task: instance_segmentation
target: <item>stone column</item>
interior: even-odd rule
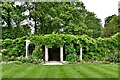
[[[47,63],[48,59],[48,49],[45,45],[45,60]]]
[[[61,45],[60,50],[60,61],[63,61],[63,47]]]
[[[28,46],[29,48],[30,40],[25,40],[26,42],[26,56],[25,57],[27,58],[29,53]]]
[[[80,49],[80,61],[82,61],[82,46]]]

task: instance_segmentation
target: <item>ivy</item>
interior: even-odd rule
[[[41,36],[35,35],[36,36],[26,37],[18,38],[13,40],[9,39],[7,39],[3,40],[3,49],[5,49],[7,50],[3,52],[3,55],[7,55],[12,56],[12,55],[17,56],[24,55],[25,57],[25,40],[27,39],[31,41],[32,42],[30,43],[35,45],[35,49],[32,54],[33,54],[34,58],[35,57],[41,58],[42,56],[41,52],[40,50],[42,49],[42,45],[44,45],[48,48],[52,48],[54,46],[58,47],[63,46],[65,46],[65,49],[67,53],[65,54],[67,54],[66,59],[68,61],[76,61],[76,60],[79,55],[76,54],[79,53],[80,48],[83,47],[83,59],[86,60],[92,59],[95,60],[109,60],[109,58],[103,59],[108,55],[114,55],[114,53],[116,53],[115,56],[116,57],[120,51],[120,33],[115,34],[115,35],[110,38],[100,38],[94,39],[86,35],[82,35],[80,36],[76,35],[64,34],[56,34],[52,33],[54,34],[49,34]],[[114,61],[118,62],[118,60],[116,60]],[[119,57],[115,58],[116,59]]]

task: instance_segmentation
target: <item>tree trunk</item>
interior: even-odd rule
[[[7,20],[8,18],[7,22],[8,28],[11,28],[11,24],[10,17],[10,11],[8,9],[7,13],[8,11],[8,16]]]
[[[35,30],[35,34],[34,32],[35,36],[37,33],[37,27],[36,20],[36,16],[34,20],[35,24],[35,28],[34,26]]]

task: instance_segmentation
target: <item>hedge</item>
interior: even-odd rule
[[[66,60],[71,61],[77,61],[78,56],[80,47],[84,48],[83,49],[83,60],[87,60],[85,61],[92,60],[105,61],[118,62],[120,61],[119,56],[120,58],[120,33],[114,34],[116,35],[109,37],[111,38],[99,38],[95,39],[90,37],[86,35],[82,35],[80,36],[76,35],[64,34],[56,34],[52,33],[54,34],[49,34],[41,36],[35,35],[36,36],[26,37],[18,38],[13,40],[11,39],[7,39],[3,40],[3,44],[2,45],[5,50],[2,55],[13,56],[17,57],[22,55],[25,56],[25,40],[27,39],[31,41],[32,42],[30,43],[35,45],[35,50],[33,51],[33,55],[34,57],[38,57],[39,54],[40,56],[41,55],[41,51],[42,45],[46,45],[47,48],[52,48],[54,46],[58,47],[60,46],[64,46],[67,53],[67,55]],[[41,57],[39,56],[39,57],[40,59]]]

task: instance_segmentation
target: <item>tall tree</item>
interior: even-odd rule
[[[66,34],[81,35],[85,34],[95,38],[100,36],[101,30],[101,26],[100,21],[101,23],[100,19],[97,18],[95,14],[86,10],[84,4],[81,2],[25,2],[24,4],[23,2],[21,6],[13,6],[14,3],[3,3],[3,5],[8,5],[3,7],[5,7],[2,11],[3,18],[3,22],[7,24],[11,29],[12,30],[8,29],[10,28],[4,27],[5,29],[3,32],[4,38],[15,38],[28,35],[30,34],[30,28],[35,29],[34,34],[37,35],[51,34],[52,32],[61,34],[62,33]],[[21,23],[24,19],[25,21],[27,18],[28,22],[27,24],[22,26]],[[23,11],[24,12],[27,11],[31,14],[27,15],[23,15]],[[30,26],[30,19],[34,25]],[[10,11],[8,10],[10,7]]]
[[[35,7],[33,11],[30,12],[31,16],[33,19],[35,23],[35,34],[41,35],[42,34],[48,34],[53,32],[58,33],[64,33],[78,35],[86,34],[92,37],[99,37],[101,32],[101,26],[100,21],[101,23],[100,19],[96,18],[96,15],[95,14],[90,12],[86,10],[84,4],[81,2],[76,2],[72,3],[68,2],[53,2],[49,3],[45,2],[47,3],[41,2],[43,3],[36,2],[38,3],[34,3]]]
[[[104,25],[103,31],[101,35],[101,37],[109,37],[117,33],[118,32],[120,32],[120,16],[114,15],[107,17],[105,23],[105,27]]]

